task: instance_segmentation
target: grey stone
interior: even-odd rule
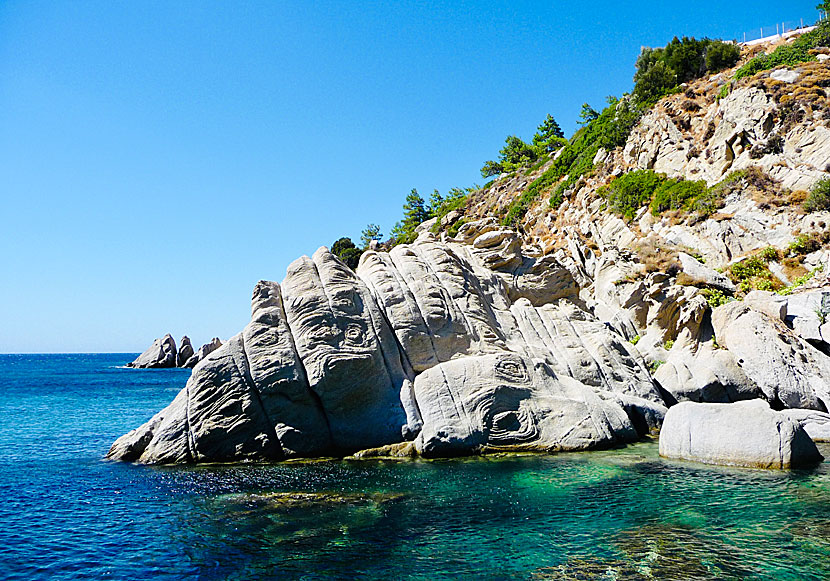
[[[155,339],[150,347],[132,362],[127,364],[128,367],[139,368],[171,368],[176,366],[176,356],[177,352],[175,342],[171,334],[167,334],[159,339]]]
[[[783,69],[776,69],[770,73],[770,78],[775,80],[790,84],[794,82],[799,78],[800,74],[799,72],[793,70]]]
[[[581,450],[607,446],[636,440],[637,433],[623,409],[616,402],[602,400],[588,387],[570,378],[556,376],[546,364],[525,359],[513,354],[506,353],[463,358],[443,363],[419,375],[415,381],[415,394],[423,419],[423,429],[414,443],[418,452],[427,457],[461,455],[491,451],[540,451]]]
[[[204,359],[211,353],[215,351],[222,346],[222,342],[218,337],[214,337],[207,343],[203,345],[180,366],[187,368],[194,368],[198,363]]]
[[[681,252],[679,258],[683,272],[689,276],[707,285],[727,292],[731,294],[737,290],[734,284],[730,281],[728,277],[706,266],[693,257],[685,253]]]
[[[193,356],[195,353],[190,340],[186,335],[181,339],[176,357],[176,367],[184,367],[189,358]]]
[[[695,351],[689,348],[671,350],[665,363],[658,368],[654,376],[661,386],[679,401],[687,401],[713,403],[726,403],[749,399],[763,398],[765,393],[746,375],[733,354],[729,351],[721,349],[712,349],[702,345]]]
[[[830,402],[830,359],[800,338],[778,319],[757,311],[737,300],[715,308],[712,314],[712,323],[718,343],[729,350],[747,375],[762,391],[766,399],[783,407],[825,410]]]
[[[696,461],[705,463],[771,469],[788,469],[822,462],[823,458],[813,442],[798,422],[793,421],[783,413],[774,411],[763,400],[752,400],[727,404],[717,404],[684,402],[670,408],[664,420],[659,439],[659,454],[667,458]]]
[[[788,314],[788,298],[769,291],[752,290],[744,298],[744,303],[756,310],[764,313],[775,319],[786,321]]]
[[[804,429],[814,442],[830,442],[830,414],[813,410],[797,409],[790,409],[781,411],[784,415],[794,421],[799,423]]]

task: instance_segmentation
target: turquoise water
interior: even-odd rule
[[[128,355],[0,355],[0,578],[20,579],[273,578],[456,578],[495,579],[830,579],[830,463],[812,470],[783,473],[719,468],[660,460],[653,441],[618,450],[553,456],[488,457],[447,461],[367,462],[335,461],[273,465],[150,468],[100,461],[112,441],[165,406],[185,383],[189,370],[142,371],[118,368],[134,356]]]

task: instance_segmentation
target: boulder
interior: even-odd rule
[[[769,291],[753,290],[746,295],[744,299],[744,303],[756,310],[766,314],[774,319],[786,321],[788,314],[788,298]]]
[[[185,367],[185,364],[195,353],[189,338],[185,335],[181,339],[176,357],[176,367]]]
[[[790,409],[781,411],[785,416],[800,424],[814,442],[830,442],[830,414],[813,410],[797,409]]]
[[[783,82],[789,84],[793,83],[799,78],[800,74],[798,71],[791,70],[781,68],[783,69],[776,69],[770,73],[770,78],[774,80]]]
[[[736,292],[736,287],[727,276],[712,269],[706,266],[693,257],[682,252],[678,255],[683,272],[690,277],[707,285],[732,294]]]
[[[659,367],[653,377],[678,401],[687,401],[713,403],[726,403],[749,399],[763,398],[765,393],[746,375],[733,354],[729,351],[701,345],[696,351],[690,348],[672,349],[664,364]]]
[[[798,422],[793,421],[786,414],[771,410],[767,403],[759,400],[753,400],[727,404],[718,404],[683,402],[669,409],[664,420],[659,439],[659,452],[661,456],[672,459],[688,460],[712,464],[772,469],[787,469],[819,463],[823,458],[813,442]]]
[[[827,411],[827,405],[830,401],[830,359],[798,336],[779,319],[758,311],[741,302],[733,301],[714,309],[711,316],[713,328],[719,345],[728,349],[746,374],[762,391],[765,399],[777,407],[802,408]]]
[[[218,337],[214,337],[211,341],[203,345],[180,366],[187,368],[193,368],[210,354],[218,349],[222,346],[222,342]]]
[[[462,358],[443,363],[419,375],[415,381],[415,397],[423,419],[423,427],[415,442],[416,451],[427,457],[464,455],[492,451],[542,451],[581,450],[609,446],[635,440],[638,436],[625,411],[615,402],[601,399],[591,388],[568,377],[558,377],[546,364],[526,359],[509,353]]]
[[[175,341],[170,334],[166,334],[165,336],[159,339],[155,339],[150,347],[132,362],[127,364],[128,367],[139,368],[171,368],[176,366],[177,358],[176,360],[177,353]]]

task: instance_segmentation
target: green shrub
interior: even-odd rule
[[[650,170],[636,170],[622,175],[606,186],[600,189],[599,193],[607,200],[609,210],[623,216],[627,220],[631,220],[639,209],[650,202],[655,191],[664,181],[665,177]]]
[[[827,46],[830,42],[830,22],[825,20],[812,31],[802,35],[790,44],[778,46],[771,54],[762,53],[747,62],[735,72],[735,80],[751,76],[759,72],[782,66],[794,66],[804,62],[815,60],[814,56],[809,53],[809,49],[821,46]]]
[[[754,277],[771,278],[772,275],[766,263],[760,257],[752,256],[730,266],[730,270],[733,280],[738,281],[744,281]]]
[[[704,181],[689,181],[681,179],[673,180],[667,180],[660,184],[655,191],[651,206],[652,214],[656,216],[665,211],[691,207],[694,201],[704,196],[707,191],[706,185]]]
[[[557,187],[552,194],[549,199],[549,207],[552,209],[558,209],[564,200],[564,194],[563,196],[564,188]],[[559,185],[564,185],[563,183]]]
[[[740,56],[740,48],[735,44],[720,42],[713,42],[707,45],[705,59],[707,72],[714,73],[733,66],[738,62]]]
[[[788,255],[795,256],[806,255],[819,249],[822,245],[821,241],[817,238],[806,234],[802,234],[788,246]]]
[[[811,212],[830,210],[830,178],[823,178],[815,184],[811,188],[808,196],[803,205],[804,211]]]
[[[761,251],[758,255],[759,258],[768,263],[779,260],[779,251],[775,247],[769,246]]]
[[[740,56],[740,49],[735,45],[705,38],[700,40],[686,37],[679,39],[675,37],[666,47],[654,49],[645,47],[636,61],[635,85],[633,94],[639,103],[646,104],[654,103],[662,97],[677,90],[678,85],[732,66],[737,62]]]
[[[729,301],[729,298],[722,290],[713,288],[704,288],[699,291],[706,299],[710,307],[713,309],[724,304]]]
[[[453,238],[457,235],[459,230],[462,225],[466,223],[466,219],[462,217],[449,227],[447,231],[448,236],[453,237]]]

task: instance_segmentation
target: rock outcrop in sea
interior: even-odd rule
[[[556,153],[540,165],[506,176],[470,195],[466,207],[421,226],[417,240],[385,250],[373,243],[354,273],[324,247],[290,264],[283,282],[260,281],[254,289],[251,320],[244,330],[208,354],[205,346],[184,363],[198,360],[188,383],[168,407],[112,445],[108,458],[149,463],[267,460],[337,455],[439,457],[499,451],[583,450],[625,444],[663,426],[661,451],[670,457],[734,464],[785,468],[817,459],[812,441],[830,438],[830,211],[802,211],[803,192],[830,170],[830,105],[784,98],[828,76],[825,60],[800,65],[797,78],[783,82],[768,71],[735,85],[725,73],[698,81],[660,102],[633,128],[624,147],[596,152],[591,170],[566,189],[560,204],[527,196],[530,188],[555,163]],[[601,189],[628,172],[644,169],[661,171],[670,177],[705,181],[713,206],[705,212],[654,212],[645,204],[628,220],[609,211]],[[176,365],[175,342],[167,335],[133,363],[134,367]],[[528,209],[511,228],[501,219],[520,200]]]
[[[219,348],[222,343],[218,338],[214,338],[208,343],[200,347],[198,351],[194,352],[189,336],[183,336],[177,349],[176,342],[170,334],[166,334],[163,338],[154,340],[153,344],[133,361],[127,364],[127,367],[147,369],[170,368],[178,367],[183,368],[192,368],[209,354]]]

